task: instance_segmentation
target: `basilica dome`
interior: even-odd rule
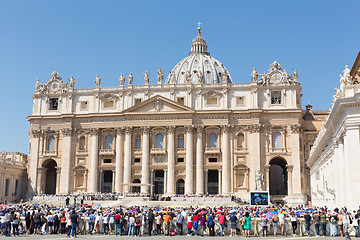
[[[180,61],[172,70],[166,80],[166,84],[185,84],[190,83],[197,84],[206,83],[204,84],[221,83],[232,83],[232,80],[230,74],[222,63],[210,56],[210,52],[207,52],[207,47],[206,40],[202,37],[201,33],[201,29],[199,26],[197,36],[193,41],[191,47],[191,51],[188,56]]]

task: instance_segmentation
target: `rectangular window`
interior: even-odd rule
[[[139,158],[135,158],[134,161],[134,163],[140,163],[141,161],[141,159]]]
[[[178,149],[184,149],[184,138],[183,137],[179,137],[178,140]]]
[[[216,97],[208,97],[206,100],[207,107],[208,106],[217,106],[217,102],[218,98]]]
[[[58,98],[50,98],[49,101],[49,110],[58,110]]]
[[[134,105],[136,105],[142,102],[143,101],[139,98],[135,98]]]
[[[141,138],[137,139],[136,138],[135,149],[141,149]]]
[[[213,163],[216,162],[217,162],[217,158],[209,158],[209,162]]]
[[[88,101],[81,101],[80,104],[80,110],[84,111],[87,110],[88,110]]]
[[[271,104],[281,104],[281,92],[279,91],[272,91],[271,94]]]
[[[9,196],[9,188],[10,180],[8,179],[6,179],[5,188],[5,196]]]
[[[114,101],[112,100],[107,100],[105,101],[104,102],[104,108],[113,108],[114,104]]]
[[[184,158],[177,158],[177,162],[179,163],[183,163],[184,162]]]
[[[177,103],[184,105],[184,97],[178,97],[177,99]]]
[[[104,159],[103,162],[106,163],[111,163],[112,161],[112,159]]]
[[[236,97],[236,105],[239,106],[246,104],[245,103],[245,97],[243,96],[238,96],[240,97]]]

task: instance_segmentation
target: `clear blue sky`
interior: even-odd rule
[[[266,70],[275,59],[291,74],[293,68],[297,68],[303,89],[303,106],[310,102],[316,109],[329,109],[334,91],[334,87],[338,87],[339,76],[347,63],[351,67],[360,49],[359,15],[360,1],[232,1],[60,1],[2,1],[0,3],[0,69],[1,87],[0,150],[28,152],[28,138],[29,124],[25,118],[32,113],[32,96],[36,79],[40,78],[41,83],[46,83],[55,69],[65,81],[72,75],[76,78],[76,88],[90,88],[94,86],[94,79],[98,73],[102,79],[102,86],[117,86],[120,73],[134,72],[134,84],[143,84],[143,78],[141,73],[147,70],[151,75],[151,82],[155,83],[156,69],[163,66],[167,72],[189,53],[192,39],[196,36],[197,21],[202,21],[202,34],[207,41],[209,53],[226,66],[232,76],[233,82],[249,82],[252,68],[256,67],[259,72]]]

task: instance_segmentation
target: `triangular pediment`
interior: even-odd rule
[[[156,95],[156,96],[150,98],[140,103],[125,110],[124,113],[142,113],[146,114],[159,113],[181,113],[186,112],[191,113],[195,111],[193,109],[178,103],[174,101],[164,97],[160,95]]]

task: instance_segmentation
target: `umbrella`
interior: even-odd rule
[[[311,213],[315,211],[314,209],[307,209],[308,212]]]
[[[266,218],[269,219],[269,220],[273,218],[274,213],[273,212],[270,212],[266,213]]]
[[[102,207],[100,206],[102,205],[99,204],[95,205],[95,207]]]
[[[229,212],[233,213],[237,211],[236,209],[233,209]]]
[[[216,215],[223,213],[221,212],[223,211],[219,211],[214,214]]]

